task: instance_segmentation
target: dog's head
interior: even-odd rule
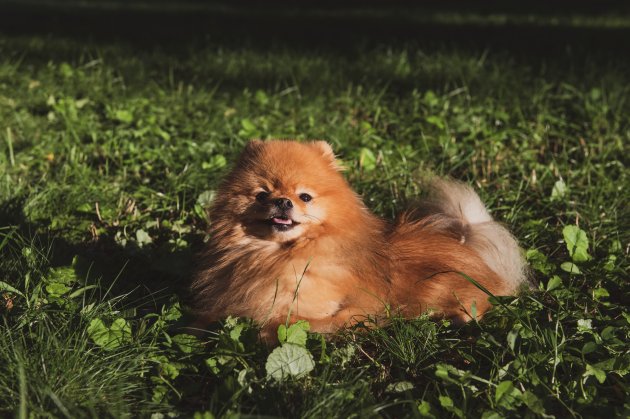
[[[227,222],[236,224],[245,234],[259,239],[281,243],[303,238],[313,238],[322,234],[327,228],[334,229],[347,222],[349,210],[356,207],[360,202],[341,174],[330,145],[323,141],[301,143],[294,141],[269,141],[265,142],[254,140],[247,145],[237,164],[220,189],[215,201],[213,212],[223,217],[223,226]]]

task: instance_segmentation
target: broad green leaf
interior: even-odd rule
[[[162,401],[166,396],[169,390],[169,387],[163,384],[159,384],[155,386],[154,385],[152,396],[152,401],[156,403],[158,403]]]
[[[604,265],[604,269],[609,272],[611,272],[615,270],[617,260],[617,256],[612,254],[609,254],[606,261]]]
[[[440,378],[449,378],[449,374],[448,370],[445,366],[444,364],[438,364],[436,367],[435,375]]]
[[[516,344],[516,340],[519,335],[519,331],[522,327],[521,325],[517,323],[507,335],[506,339],[508,344],[508,347],[512,350],[514,350]]]
[[[424,400],[419,403],[417,408],[419,413],[421,417],[433,419],[437,418],[436,417],[432,412],[432,410],[431,405],[426,401]]]
[[[599,287],[593,290],[593,295],[594,299],[598,300],[604,298],[609,297],[610,295],[607,289]]]
[[[107,327],[101,319],[97,318],[91,321],[88,327],[88,334],[96,344],[107,350],[111,350],[116,348],[129,341],[131,337],[131,327],[125,319],[121,318],[116,319],[112,324],[111,327]]]
[[[74,75],[74,71],[70,64],[64,62],[60,64],[59,69],[60,74],[65,78],[70,78]]]
[[[563,271],[573,274],[581,274],[581,271],[575,263],[571,262],[563,262],[560,266]]]
[[[577,330],[580,332],[592,331],[592,320],[590,319],[579,319],[577,322]]]
[[[453,407],[454,405],[453,401],[450,397],[446,396],[440,396],[439,398],[441,406],[444,407]]]
[[[454,406],[453,400],[450,397],[446,396],[439,396],[439,400],[442,407],[446,410],[456,415],[457,417],[462,418],[464,417],[462,410]]]
[[[268,96],[266,94],[263,90],[257,90],[255,94],[255,98],[259,105],[264,106],[268,104],[269,100]]]
[[[590,97],[592,101],[597,101],[601,98],[602,94],[601,95],[601,90],[597,88],[592,88],[589,93]]]
[[[370,149],[366,148],[361,148],[359,155],[359,166],[366,171],[373,171],[376,167],[376,158],[374,154]]]
[[[568,225],[563,228],[563,236],[570,255],[573,261],[578,262],[582,262],[592,259],[588,252],[589,241],[586,232],[574,225]]]
[[[173,321],[178,319],[182,317],[182,313],[180,306],[181,305],[177,302],[176,302],[165,310],[162,314],[163,319],[169,321]]]
[[[160,375],[167,378],[174,379],[178,377],[180,373],[181,364],[172,362],[166,356],[162,355],[157,355],[153,357],[152,356],[151,360],[159,364],[159,369]]]
[[[278,339],[279,343],[282,344],[286,342],[287,338],[287,326],[284,324],[280,324],[277,331]]]
[[[222,168],[226,166],[227,164],[227,160],[224,155],[219,154],[214,156],[213,155],[212,161],[211,161],[215,168]]]
[[[595,376],[595,377],[600,384],[603,384],[606,379],[606,372],[594,366],[587,364],[586,365],[586,369],[583,375],[583,376],[586,380],[589,376]]]
[[[462,370],[458,369],[451,365],[442,363],[437,363],[436,368],[435,375],[439,378],[443,379],[445,381],[455,384],[459,384],[462,377],[467,374]]]
[[[240,339],[243,331],[245,327],[245,325],[241,323],[239,323],[234,325],[234,326],[230,328],[229,335],[232,340],[236,342],[240,342]]]
[[[168,132],[157,126],[153,128],[153,131],[163,139],[167,141],[171,140],[171,136]]]
[[[609,247],[609,252],[612,253],[617,253],[622,251],[622,246],[620,240],[613,240],[610,246]]]
[[[219,154],[217,155],[212,156],[210,160],[202,163],[202,169],[207,170],[213,170],[220,169],[226,166],[227,164],[227,160],[224,155]]]
[[[359,124],[361,131],[362,131],[367,134],[374,132],[374,129],[370,123],[366,121],[361,121],[361,123]]]
[[[184,353],[189,353],[198,352],[203,350],[203,344],[195,336],[188,334],[178,334],[174,336],[173,335],[172,340],[180,350]]]
[[[131,327],[125,319],[121,318],[117,318],[112,324],[110,329],[113,333],[118,335],[121,337],[120,342],[128,342],[131,337]]]
[[[89,103],[90,103],[90,99],[86,98],[83,98],[75,101],[75,105],[78,109],[82,109],[84,107]]]
[[[60,296],[65,294],[70,291],[71,288],[61,283],[51,283],[53,284],[46,285],[45,289],[46,289],[47,293],[53,296]]]
[[[208,358],[204,361],[206,365],[210,370],[212,373],[217,374],[220,372],[219,365],[217,358],[211,357],[213,358]]]
[[[93,340],[96,343],[100,346],[104,346],[109,344],[109,329],[104,323],[101,319],[96,318],[91,321],[89,325],[87,330],[89,335]]]
[[[495,391],[495,400],[498,405],[508,410],[512,410],[521,404],[520,398],[521,396],[521,391],[513,385],[512,381],[502,381],[497,387]]]
[[[308,322],[303,320],[300,320],[288,327],[284,325],[280,325],[278,329],[278,338],[281,343],[292,343],[301,346],[305,346],[307,338],[307,333],[310,329],[310,326]]]
[[[553,269],[553,265],[548,262],[547,256],[537,249],[528,249],[526,253],[526,258],[530,265],[535,269],[541,272],[546,275],[550,273]]]
[[[510,381],[503,381],[496,387],[495,394],[495,401],[497,402],[506,394],[510,394],[510,393],[514,387],[512,382]]]
[[[87,213],[89,214],[94,212],[95,211],[95,207],[92,205],[88,203],[82,203],[76,207],[76,211],[78,212]]]
[[[588,354],[594,352],[598,349],[599,345],[596,342],[590,341],[584,344],[581,351],[583,355],[584,354]]]
[[[435,106],[439,103],[439,99],[436,94],[433,91],[429,90],[425,93],[423,100],[430,106]]]
[[[617,362],[620,358],[618,357],[613,357],[615,358],[610,358],[603,361],[598,362],[593,365],[592,366],[606,372],[609,371],[613,371]]]
[[[114,112],[114,118],[119,121],[127,124],[132,123],[134,118],[132,112],[131,112],[127,110],[118,110]]]
[[[280,381],[287,379],[289,377],[300,377],[308,374],[315,366],[313,358],[310,352],[304,347],[288,343],[280,347],[274,349],[267,359],[266,366],[267,377]]]
[[[600,335],[602,339],[606,342],[610,341],[614,339],[615,339],[615,333],[618,329],[614,326],[607,326],[601,331]]]
[[[343,368],[344,367],[353,360],[356,354],[356,346],[352,344],[349,344],[343,347],[337,348],[331,353],[331,358],[335,364]]]
[[[397,381],[399,382],[390,383],[386,388],[386,392],[393,393],[403,393],[410,390],[414,388],[414,386],[411,382],[407,381]]]
[[[75,270],[73,267],[65,266],[67,267],[60,267],[51,269],[50,273],[48,277],[48,281],[52,283],[58,283],[62,284],[69,285],[76,282],[77,278]]]
[[[556,275],[553,276],[553,277],[548,280],[546,291],[551,291],[558,288],[562,285],[562,281],[560,277]]]
[[[153,240],[147,232],[139,228],[136,232],[136,239],[140,247],[152,243]]]
[[[426,119],[427,122],[439,128],[440,129],[444,129],[446,125],[445,124],[444,119],[438,116],[428,116]]]
[[[216,191],[212,190],[206,190],[199,195],[197,199],[197,203],[201,205],[202,207],[206,208],[210,207],[210,206],[214,199],[216,195]]]
[[[565,182],[561,179],[557,180],[559,181],[556,181],[552,189],[551,195],[551,199],[554,200],[558,200],[562,198],[566,195],[567,189]]]
[[[616,372],[619,376],[623,376],[627,375],[630,371],[630,357],[626,356],[616,356],[594,364],[593,366],[606,372]]]
[[[256,130],[256,127],[253,122],[252,122],[248,119],[244,119],[242,120],[241,121],[241,125],[243,129],[251,131],[252,130]]]
[[[239,132],[238,135],[246,139],[259,138],[261,137],[261,133],[253,122],[246,118],[241,120],[241,124],[242,128]]]
[[[529,391],[525,391],[522,395],[521,398],[525,404],[530,410],[539,415],[544,416],[545,414],[545,410],[542,401],[533,393]]]

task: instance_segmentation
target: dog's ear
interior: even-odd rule
[[[333,150],[331,146],[328,142],[324,141],[314,141],[310,143],[311,147],[315,148],[321,155],[324,159],[328,161],[331,167],[335,170],[339,171],[343,170],[342,166],[336,158]]]
[[[241,154],[241,159],[245,159],[254,157],[254,158],[258,156],[264,145],[264,141],[257,139],[253,139],[248,142],[243,150]]]
[[[259,150],[262,146],[264,143],[262,140],[258,139],[251,139],[247,144],[245,148],[245,151],[250,151]]]
[[[236,165],[240,167],[248,165],[257,161],[260,157],[263,149],[265,145],[262,140],[255,139],[248,142],[245,147],[240,154]]]

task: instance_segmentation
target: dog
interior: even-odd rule
[[[473,189],[457,181],[433,180],[429,197],[414,208],[401,214],[394,223],[389,223],[371,213],[343,176],[331,146],[327,142],[265,141],[254,140],[248,143],[230,174],[224,180],[209,211],[210,237],[191,284],[191,306],[196,319],[194,326],[201,328],[228,316],[249,317],[261,326],[261,337],[267,341],[274,341],[278,325],[299,320],[308,320],[312,331],[328,334],[355,323],[384,317],[394,309],[409,318],[427,312],[462,323],[481,316],[492,307],[487,295],[512,295],[527,282],[527,269],[517,242],[507,229],[493,219]]]

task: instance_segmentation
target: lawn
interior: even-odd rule
[[[388,8],[375,1],[343,8],[309,6],[303,9],[281,6],[236,8],[223,3],[190,2],[174,10],[168,2],[125,8],[118,2],[95,2],[99,7],[42,4],[39,8],[4,6],[0,21],[0,416],[33,417],[403,417],[618,417],[630,415],[630,283],[628,278],[630,238],[630,59],[630,9],[592,13],[587,3],[576,3],[575,12],[542,9],[446,7],[411,8],[400,2]],[[473,184],[494,215],[513,230],[527,256],[538,290],[515,297],[494,298],[496,306],[483,320],[460,327],[423,317],[407,320],[394,317],[385,328],[365,330],[359,325],[326,340],[303,325],[287,325],[283,346],[268,348],[256,341],[256,326],[246,319],[228,319],[201,339],[186,334],[185,294],[196,252],[202,248],[210,222],[205,212],[217,186],[246,142],[253,138],[327,139],[347,168],[345,175],[373,211],[390,220],[423,192],[418,180],[430,173],[454,177]]]

